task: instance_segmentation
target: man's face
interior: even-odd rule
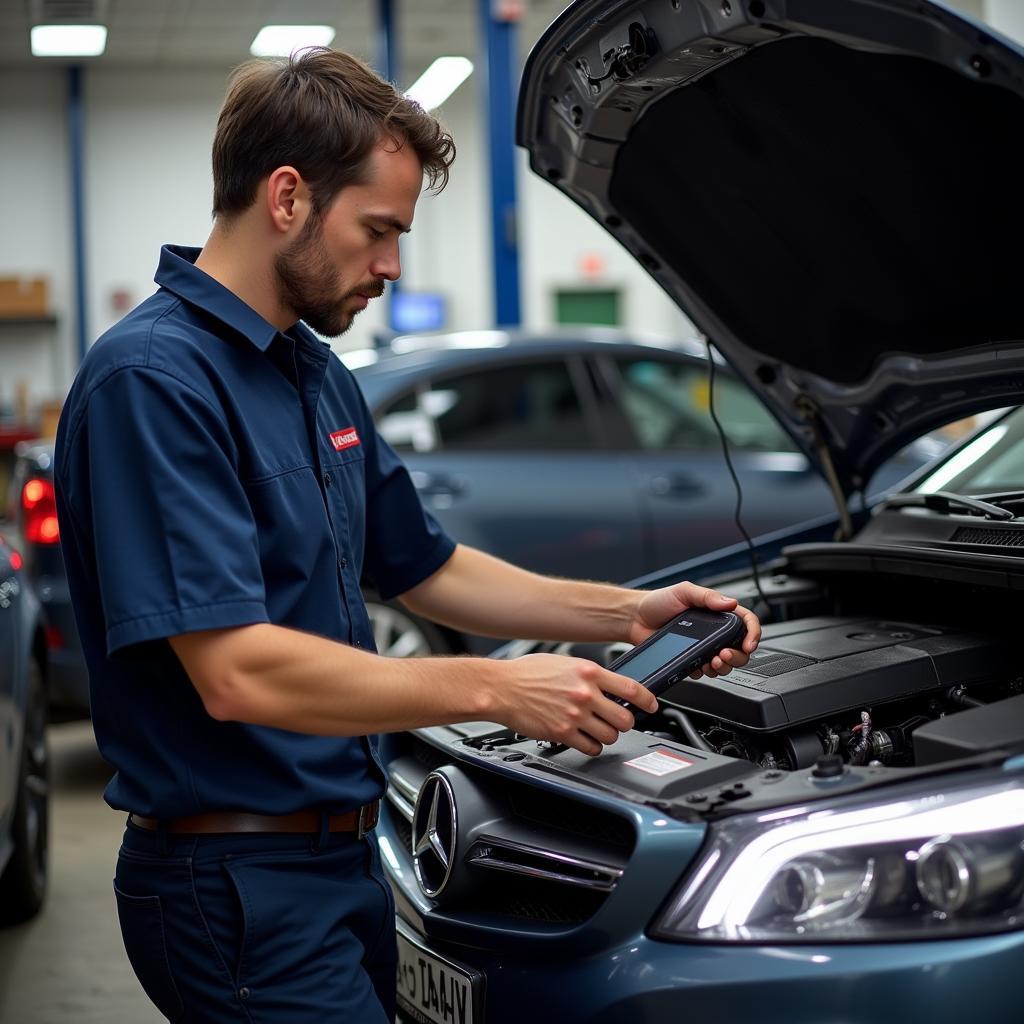
[[[280,301],[324,337],[335,337],[347,331],[357,313],[366,307],[370,299],[381,295],[386,281],[400,277],[398,237],[410,228],[417,199],[422,189],[423,171],[415,152],[408,144],[397,150],[390,140],[376,148],[370,159],[366,183],[344,187],[321,217],[311,212],[298,237],[284,248],[275,259]]]

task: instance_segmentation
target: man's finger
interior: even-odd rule
[[[629,709],[614,701],[606,699],[600,706],[598,713],[599,718],[605,722],[618,733],[630,731],[635,725],[635,719],[633,714]]]
[[[752,653],[756,648],[761,638],[761,625],[754,613],[742,606],[737,606],[735,612],[741,616],[746,628],[746,636],[741,646],[742,650],[748,654]]]
[[[747,664],[750,657],[739,650],[727,648],[719,652],[717,656],[711,660],[711,667],[721,675],[726,675],[735,668],[741,668]]]
[[[623,698],[632,705],[641,709],[652,713],[658,709],[657,698],[645,687],[633,679],[607,670],[602,678],[601,686],[604,691],[614,696]]]
[[[603,750],[603,746],[593,738],[584,733],[577,730],[567,740],[569,746],[588,756],[598,756]]]
[[[715,610],[734,610],[737,606],[736,600],[711,589],[690,583],[680,584],[681,595],[687,607],[703,607]]]
[[[626,730],[621,730],[595,714],[591,716],[589,720],[582,728],[585,733],[600,744],[611,745],[617,741],[621,732]]]
[[[716,678],[721,674],[725,674],[724,672],[720,672],[715,669],[712,662],[703,664],[702,668],[690,674],[689,678],[696,680],[706,677],[709,678]]]

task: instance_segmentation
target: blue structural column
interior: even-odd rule
[[[478,0],[483,39],[484,58],[481,62],[480,77],[487,120],[491,190],[492,265],[494,292],[494,319],[497,326],[517,327],[521,321],[516,194],[516,172],[514,138],[516,87],[518,73],[515,22],[495,17],[495,0]]]
[[[70,66],[68,76],[68,121],[71,182],[71,206],[73,233],[73,249],[77,350],[79,364],[84,357],[88,342],[84,200],[84,123],[82,77],[82,69],[78,66]]]
[[[378,72],[389,81],[396,81],[399,71],[399,65],[395,16],[393,0],[378,0],[377,4],[378,20],[378,35],[377,58]]]
[[[393,82],[401,89],[403,84],[398,80],[401,73],[394,5],[394,0],[377,0],[378,30],[377,64],[379,73],[389,82]],[[390,283],[387,293],[388,313],[386,328],[390,329],[394,322],[393,309],[394,297],[399,288],[399,280]]]

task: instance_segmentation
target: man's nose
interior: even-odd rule
[[[371,273],[375,276],[391,281],[397,280],[401,274],[401,261],[399,245],[397,240],[374,260],[370,267]]]

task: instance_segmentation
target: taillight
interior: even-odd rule
[[[55,496],[52,482],[44,479],[32,478],[25,483],[22,489],[22,505],[24,512],[24,536],[28,542],[40,544],[56,544],[59,540],[59,527],[56,513]]]

